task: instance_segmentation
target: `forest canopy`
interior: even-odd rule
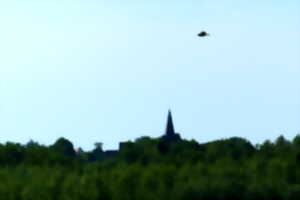
[[[72,200],[161,200],[222,200],[226,199],[237,200],[294,200],[300,198],[300,135],[290,141],[281,136],[273,142],[268,140],[261,144],[253,146],[247,139],[235,137],[201,144],[193,140],[189,141],[181,139],[177,141],[168,142],[160,138],[141,137],[132,142],[123,143],[118,152],[105,152],[102,148],[102,143],[96,143],[93,151],[85,152],[80,149],[75,151],[72,142],[64,138],[59,138],[53,145],[45,146],[33,141],[29,142],[25,145],[9,142],[0,145],[0,200]]]

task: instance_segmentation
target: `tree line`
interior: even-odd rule
[[[169,142],[159,138],[141,137],[132,142],[126,142],[116,155],[109,156],[103,151],[101,143],[97,143],[92,151],[87,152],[74,150],[73,144],[65,138],[60,138],[52,145],[46,146],[30,140],[26,145],[9,142],[0,145],[0,200],[148,200],[280,200],[295,200],[300,199],[300,134],[291,140],[287,140],[281,135],[273,142],[268,140],[258,145],[254,145],[244,138],[234,137],[201,144],[193,140],[182,140],[175,142]]]

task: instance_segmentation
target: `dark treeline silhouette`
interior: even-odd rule
[[[9,142],[0,145],[0,200],[229,200],[295,200],[300,199],[300,134],[290,141],[281,136],[273,142],[269,141],[254,146],[246,139],[235,137],[201,144],[197,142],[178,139],[174,141],[165,139],[166,136],[154,139],[147,137],[141,137],[132,142],[122,143],[118,152],[103,152],[101,143],[96,143],[94,151],[85,152],[80,149],[75,151],[73,145],[69,140],[62,138],[58,139],[53,145],[45,146],[32,141],[25,145]]]

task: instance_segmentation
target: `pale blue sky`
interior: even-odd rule
[[[300,0],[276,1],[272,0],[234,1],[230,0],[150,1],[137,1],[64,0],[57,1],[11,0],[0,0],[0,142],[12,141],[26,143],[30,138],[44,144],[52,144],[57,138],[62,136],[71,140],[76,147],[80,146],[87,150],[92,149],[95,142],[103,142],[105,149],[117,148],[119,141],[132,140],[143,135],[157,137],[163,134],[167,115],[167,110],[171,107],[176,130],[185,138],[204,142],[234,136],[244,137],[255,143],[269,139],[273,140],[281,134],[291,140],[300,130]],[[207,30],[212,36],[207,38],[197,38],[197,33],[202,30]]]

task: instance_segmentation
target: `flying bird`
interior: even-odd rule
[[[199,33],[198,36],[201,37],[205,37],[210,35],[205,31],[203,31]]]

